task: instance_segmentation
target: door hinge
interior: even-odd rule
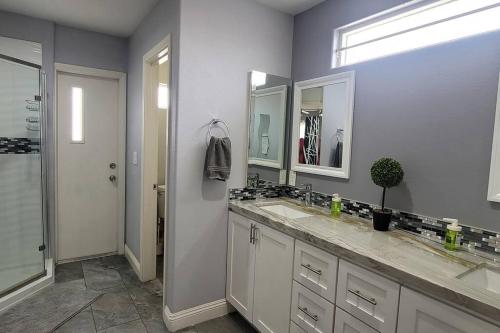
[[[40,245],[38,249],[40,250],[38,251],[44,251],[46,248],[45,244],[41,244],[43,245]]]
[[[35,97],[35,101],[41,101],[41,97],[42,96],[38,95],[33,96]]]

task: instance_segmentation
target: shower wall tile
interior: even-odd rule
[[[38,154],[40,151],[40,139],[20,138],[14,138],[0,137],[0,154]]]

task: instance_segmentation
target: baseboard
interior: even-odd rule
[[[215,301],[174,313],[171,312],[167,305],[165,307],[163,317],[164,317],[164,321],[169,331],[175,332],[181,329],[223,316],[231,312],[231,308],[229,304],[225,299]]]
[[[129,262],[137,276],[140,277],[141,275],[140,263],[135,256],[126,243],[124,247],[125,252],[125,256]]]

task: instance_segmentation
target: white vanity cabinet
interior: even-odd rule
[[[303,242],[296,240],[294,262],[294,280],[295,280],[320,296],[333,303],[335,303],[335,293],[337,278],[337,272],[338,260],[335,256]]]
[[[276,333],[289,333],[294,245],[294,239],[286,235],[241,216],[230,212],[229,216],[228,235],[227,278],[226,299],[261,332]]]
[[[371,271],[367,270],[308,244],[237,214],[229,212],[226,298],[238,311],[262,333],[446,333],[450,332],[471,333],[500,333],[500,328],[460,310],[401,286],[397,283]]]
[[[492,325],[482,320],[443,303],[403,287],[401,290],[397,333],[447,333],[451,332],[470,333],[496,333],[500,332],[500,328]]]
[[[377,331],[373,329],[358,319],[349,314],[341,309],[337,307],[335,311],[335,319],[334,332],[337,333],[377,333]]]
[[[228,242],[227,265],[226,298],[236,309],[239,313],[243,315],[248,321],[252,322],[254,287],[255,249],[254,245],[250,243],[250,238],[252,225],[252,221],[239,215],[230,212],[228,222]]]
[[[394,333],[396,329],[399,295],[400,289],[400,285],[379,275],[343,260],[339,261],[337,288],[337,293],[336,302],[337,306],[374,328],[378,331],[384,333]]]

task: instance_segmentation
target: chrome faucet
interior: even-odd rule
[[[298,189],[302,192],[305,192],[305,198],[304,205],[307,207],[311,207],[312,205],[312,184],[304,184],[300,185],[303,186],[303,189]]]

